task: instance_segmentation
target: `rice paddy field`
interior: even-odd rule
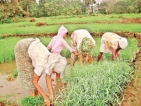
[[[128,106],[126,105],[122,105],[122,103],[125,99],[124,91],[129,85],[132,80],[133,80],[138,68],[140,64],[135,65],[134,62],[136,58],[136,54],[141,50],[138,45],[140,36],[141,30],[141,14],[110,14],[108,15],[96,14],[91,16],[86,15],[84,16],[62,16],[52,17],[34,18],[35,22],[29,22],[32,18],[18,19],[17,23],[4,24],[0,24],[0,40],[0,62],[1,64],[15,60],[14,49],[17,42],[22,39],[31,37],[34,38],[38,37],[45,46],[47,46],[51,40],[52,36],[56,35],[58,29],[62,24],[68,29],[69,35],[76,29],[87,29],[92,35],[96,42],[96,46],[93,49],[93,63],[89,65],[85,63],[83,65],[79,65],[77,62],[74,66],[70,66],[70,69],[64,71],[64,77],[62,81],[66,86],[62,87],[59,91],[55,96],[55,100],[54,105],[57,106]],[[96,61],[100,46],[100,41],[101,37],[104,32],[114,32],[120,34],[128,39],[129,46],[125,50],[121,50],[120,53],[121,57],[113,62],[111,59],[111,54],[104,54],[101,61],[99,62]],[[32,101],[30,97],[26,98],[26,97],[20,101],[20,105],[25,106],[42,106],[42,98],[38,97],[33,99]],[[70,52],[64,48],[60,55],[70,59]],[[65,39],[70,46],[70,36],[69,36]],[[139,106],[138,104],[134,106]]]

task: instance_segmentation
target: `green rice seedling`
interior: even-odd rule
[[[128,39],[128,45],[126,49],[125,50],[121,50],[120,52],[122,61],[123,60],[126,60],[131,62],[135,59],[135,55],[138,50],[137,43],[138,45],[138,41],[134,38],[130,39]]]
[[[1,30],[0,35],[7,34],[27,34],[31,33],[35,34],[44,33],[55,33],[57,32],[59,27],[63,24],[65,25],[65,26],[69,31],[69,33],[74,31],[74,30],[84,28],[90,31],[91,32],[105,32],[109,31],[113,32],[122,31],[137,32],[141,32],[141,28],[140,24],[137,23],[131,24],[130,23],[128,24],[119,23],[122,19],[123,18],[139,18],[140,16],[140,14],[114,14],[104,15],[98,14],[95,16],[82,16],[82,18],[78,18],[78,16],[69,17],[67,16],[62,16],[64,17],[60,19],[61,16],[55,17],[49,17],[35,18],[36,21],[34,22],[29,22],[30,19],[28,17],[25,21],[25,19],[21,19],[21,22],[14,23],[8,24],[2,24],[0,25],[0,29],[2,29],[4,30]],[[45,26],[37,27],[35,24],[39,22],[46,23],[48,24]],[[119,17],[123,16],[120,18]]]
[[[15,58],[14,52],[14,48],[16,44],[21,38],[17,37],[18,38],[11,37],[7,37],[9,38],[1,39],[0,40],[0,50],[1,48],[0,55],[0,63],[2,63],[14,60]]]
[[[8,94],[4,96],[0,96],[0,105],[3,106],[17,106],[19,103],[20,102],[16,100],[12,101],[8,100],[12,95],[13,97],[13,94]],[[15,99],[16,99],[16,98],[15,97]]]
[[[14,60],[15,58],[14,52],[14,48],[16,44],[19,40],[23,39],[25,38],[13,37],[7,37],[9,38],[0,39],[0,49],[1,47],[0,56],[0,63],[2,63]],[[125,60],[132,61],[135,56],[136,51],[138,50],[137,45],[137,40],[133,38],[132,39],[128,39],[129,43],[128,47],[124,50],[122,50],[120,51],[121,55],[121,58],[119,59]],[[93,49],[92,52],[93,57],[96,58],[97,58],[98,52],[99,52],[100,44],[100,38],[94,38],[96,42],[96,44]],[[39,38],[44,45],[47,46],[51,40],[53,38],[51,37],[39,37]],[[64,47],[61,53],[62,56],[66,57],[70,57],[71,55],[71,53]],[[108,58],[111,58],[111,54],[103,54],[104,61],[106,58],[108,61]],[[70,39],[70,37],[69,37],[65,39],[67,43],[71,46]]]
[[[40,41],[47,47],[50,42],[52,38],[53,37],[39,37]]]
[[[62,91],[58,98],[61,98],[57,106],[83,106],[107,106],[111,104],[114,105],[118,104],[119,100],[118,95],[123,92],[124,86],[127,82],[129,82],[131,78],[130,73],[132,73],[133,70],[131,70],[127,63],[118,60],[116,61],[106,61],[100,62],[96,64],[91,65],[85,64],[82,66],[76,64],[73,68],[72,66],[71,75],[72,76],[67,79],[67,77],[65,77],[67,82],[68,82],[68,88]]]
[[[11,76],[14,78],[16,78],[18,75],[18,71],[15,69],[12,74]]]
[[[2,63],[14,60],[15,58],[14,52],[14,48],[16,44],[19,40],[23,39],[25,38],[15,37],[7,37],[9,38],[0,39],[0,49],[1,47],[0,56],[0,63]],[[128,39],[129,43],[129,46],[124,50],[122,50],[120,51],[121,55],[121,59],[124,60],[129,60],[129,61],[133,60],[133,59],[135,56],[136,51],[138,50],[137,45],[137,40],[133,38],[132,39]],[[96,42],[96,44],[93,49],[92,52],[93,57],[96,58],[97,58],[98,52],[99,52],[100,44],[100,38],[94,38]],[[47,46],[51,40],[53,38],[51,37],[39,37],[39,38],[44,45]],[[66,57],[70,57],[71,55],[71,53],[64,47],[61,53],[62,56]],[[111,58],[111,54],[103,54],[104,61],[106,58],[108,61],[108,58]],[[65,39],[67,43],[71,46],[70,39],[70,37],[69,37]]]
[[[43,104],[44,102],[42,97],[40,96],[33,97],[29,96],[22,98],[20,102],[21,106],[43,106]]]

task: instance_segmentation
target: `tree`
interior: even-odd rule
[[[88,15],[91,11],[92,13],[92,10],[90,6],[92,4],[97,2],[94,0],[84,0],[85,5],[86,3],[87,11]]]
[[[115,14],[116,13],[121,13],[119,14],[126,13],[127,13],[127,3],[124,1],[120,1],[116,3],[115,2],[114,9]]]
[[[108,13],[112,13],[113,12],[114,4],[119,0],[105,0],[103,1],[107,4],[106,11]]]
[[[25,16],[29,16],[29,13],[23,10],[23,9],[20,4],[18,0],[11,0],[13,1],[5,0],[1,0],[0,5],[2,6],[0,6],[3,10],[4,14],[4,18],[8,18],[8,16],[12,16],[15,17],[17,13],[20,13],[24,15]]]

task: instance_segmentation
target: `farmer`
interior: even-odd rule
[[[71,48],[64,39],[64,37],[65,39],[68,34],[68,30],[62,25],[59,29],[57,35],[53,37],[50,43],[48,44],[47,49],[51,51],[51,53],[55,54],[60,55],[61,51],[62,51],[63,47],[65,47],[72,53],[76,56],[79,54]],[[56,83],[55,76],[56,78],[56,74],[52,74],[52,80],[54,77],[54,83]]]
[[[92,49],[95,45],[95,41],[88,31],[85,29],[77,29],[79,30],[75,30],[71,35],[71,42],[72,48],[78,52],[79,53],[78,60],[81,65],[83,62],[83,58],[85,62],[91,64],[92,62]],[[74,63],[76,59],[76,56],[72,54],[71,55],[73,62]]]
[[[59,29],[57,35],[53,37],[51,41],[48,45],[47,47],[49,51],[50,49],[51,51],[51,53],[55,54],[60,55],[61,51],[62,51],[63,47],[65,47],[72,53],[77,56],[79,54],[71,48],[64,39],[64,37],[65,39],[68,34],[68,30],[62,25]]]
[[[101,57],[102,57],[103,53],[111,53],[112,55],[112,60],[114,60],[119,57],[120,57],[119,51],[126,48],[128,46],[128,42],[127,39],[116,34],[111,32],[107,32],[103,34],[101,40],[101,42],[100,51],[97,58],[97,61],[100,61]]]
[[[18,42],[15,47],[15,52],[16,64],[18,72],[18,76],[19,80],[23,87],[29,91],[31,96],[36,96],[38,93],[43,97],[45,105],[49,106],[53,103],[54,97],[52,85],[51,79],[51,75],[52,73],[56,73],[58,74],[63,72],[67,63],[66,58],[63,57],[59,55],[53,54],[50,53],[47,49],[40,41],[38,38],[34,39],[30,38],[26,38],[28,39],[24,39]],[[46,95],[39,84],[38,83],[39,80],[43,72],[43,70],[46,74],[46,78],[45,78],[49,94],[49,96]]]

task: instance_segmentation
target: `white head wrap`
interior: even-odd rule
[[[126,38],[121,38],[119,41],[119,46],[123,49],[124,49],[128,46],[128,42]]]

